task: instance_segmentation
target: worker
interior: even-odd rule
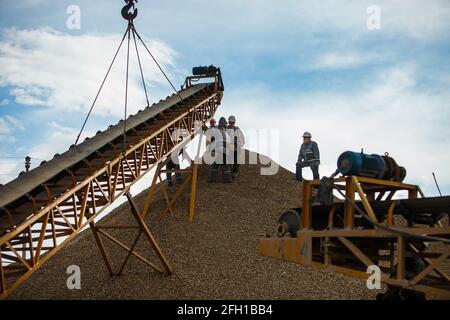
[[[175,171],[176,182],[177,184],[181,184],[183,180],[183,177],[180,171],[179,159],[178,156],[176,160],[172,159],[172,155],[171,158],[167,164],[166,165],[166,173],[167,183],[169,187],[173,186],[172,176],[172,172]],[[183,151],[183,148],[180,152],[181,155]]]
[[[227,129],[231,130],[233,131],[231,135],[234,139],[233,143],[234,159],[232,167],[232,175],[233,179],[236,179],[239,173],[239,168],[240,158],[242,154],[242,149],[245,144],[245,139],[243,134],[241,130],[237,125],[236,127],[236,120],[235,116],[231,115],[228,120],[228,124]]]
[[[219,123],[218,127],[212,129],[214,132],[214,147],[213,145],[214,153],[214,162],[210,166],[208,174],[208,183],[216,182],[218,174],[219,169],[222,169],[223,183],[230,183],[233,181],[230,166],[227,162],[227,152],[229,151],[230,139],[226,131],[227,129],[227,123],[226,118],[222,117],[219,119]]]
[[[302,169],[306,167],[310,167],[312,171],[314,180],[320,178],[319,174],[320,156],[318,145],[316,142],[312,141],[312,136],[310,132],[305,132],[303,135],[303,143],[301,146],[298,157],[298,160],[296,164],[296,172],[295,179],[299,181],[303,181]]]
[[[216,125],[216,120],[212,117],[209,121],[209,127],[205,124],[203,125],[203,129],[206,141],[206,149],[203,158],[208,166],[208,172],[211,168],[211,166],[214,162],[215,152],[214,148],[215,134],[217,134],[218,129]]]
[[[204,131],[208,131],[206,130],[210,129],[216,128],[216,120],[213,118],[212,117],[209,121],[209,127],[204,126]],[[207,135],[206,138],[206,145],[207,147],[213,143],[214,141],[214,135]]]

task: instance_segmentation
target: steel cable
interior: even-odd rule
[[[149,106],[149,101],[146,86],[141,62],[139,52],[137,45],[136,36],[135,38],[134,27],[133,30],[133,38],[136,51],[137,58],[141,76],[143,86],[146,98],[147,106]]]
[[[124,124],[123,143],[123,152],[125,155],[126,147],[126,129],[127,115],[128,95],[128,91],[129,71],[129,66],[130,36],[130,26],[128,29],[128,40],[127,55],[126,74],[125,94],[125,98],[124,115]]]
[[[111,70],[114,63],[120,50],[126,36],[129,31],[129,27],[127,29],[123,36],[119,46],[108,69],[106,74],[98,91],[90,109],[86,117],[79,133],[75,142],[76,146],[82,133],[88,120],[95,105],[103,87]]]
[[[140,36],[138,32],[133,27],[133,31],[141,42],[144,47],[151,57],[155,63],[166,79],[173,89],[175,93],[176,94],[177,94],[181,101],[182,102],[184,101],[176,89],[173,84],[170,80],[167,75],[162,68],[156,59],[147,46]]]

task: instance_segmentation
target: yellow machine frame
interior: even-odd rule
[[[340,264],[335,264],[327,246],[323,246],[323,258],[321,262],[313,258],[313,240],[327,241],[331,239],[337,240],[347,248],[349,252],[367,267],[378,264],[378,262],[371,259],[369,254],[365,252],[354,243],[358,238],[389,238],[396,243],[395,258],[397,262],[395,276],[383,272],[381,278],[382,283],[393,286],[441,296],[445,298],[450,298],[450,274],[440,267],[450,256],[450,245],[443,244],[444,250],[439,252],[420,252],[410,240],[402,234],[377,227],[370,229],[357,229],[354,224],[355,218],[355,211],[354,204],[349,199],[354,201],[358,195],[367,214],[373,221],[401,229],[401,231],[413,234],[448,238],[450,234],[450,227],[437,226],[433,227],[411,225],[401,226],[395,222],[394,215],[395,200],[391,200],[396,192],[403,190],[408,192],[408,199],[414,199],[423,194],[419,186],[390,181],[361,177],[352,176],[334,179],[334,188],[342,190],[348,199],[344,203],[344,228],[333,228],[336,204],[332,205],[328,215],[328,227],[319,231],[312,228],[313,214],[313,190],[319,188],[320,180],[308,181],[303,182],[303,198],[302,202],[301,227],[296,237],[286,236],[281,237],[273,236],[260,239],[259,251],[261,255],[315,267],[322,270],[341,273],[356,278],[367,279],[369,275],[363,270],[350,265]],[[413,252],[424,259],[428,264],[424,270],[411,279],[405,279],[405,259],[408,252]],[[391,201],[387,214],[387,221],[378,221],[370,202],[372,200],[384,198]],[[420,282],[426,278],[427,283]]]

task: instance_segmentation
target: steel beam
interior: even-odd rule
[[[123,146],[123,121],[101,133],[37,168],[23,175],[18,179],[0,188],[0,205],[7,214],[0,214],[0,246],[1,250],[0,287],[0,299],[5,298],[83,229],[91,224],[98,244],[98,236],[95,231],[94,219],[108,208],[117,199],[128,191],[130,187],[168,157],[179,146],[196,135],[195,122],[205,123],[215,112],[221,101],[222,92],[217,90],[217,79],[213,82],[188,87],[179,92],[183,99],[183,103],[175,95],[127,119],[127,143]],[[177,130],[183,130],[188,134],[175,141],[170,135]],[[144,233],[151,242],[151,237],[145,229]],[[106,252],[101,250],[102,256],[107,260]],[[60,187],[72,181],[67,188]],[[107,262],[108,271],[112,273],[111,267]],[[11,251],[13,256],[7,255]]]
[[[416,198],[421,192],[418,186],[388,181],[353,176],[334,180],[334,189],[345,190],[346,200],[341,218],[344,223],[335,225],[337,203],[326,212],[328,221],[326,226],[322,228],[324,211],[310,206],[313,195],[311,189],[320,185],[317,181],[303,183],[303,206],[301,211],[303,228],[299,230],[296,237],[286,235],[282,237],[272,236],[261,239],[259,251],[261,255],[291,262],[313,266],[320,269],[342,273],[355,278],[368,279],[366,268],[371,265],[381,265],[379,261],[387,261],[391,264],[390,273],[382,273],[381,281],[390,286],[409,289],[450,298],[450,276],[444,264],[450,257],[450,246],[444,241],[450,237],[450,227],[439,224],[432,226],[418,224],[411,220],[406,224],[394,219],[395,203],[389,196],[386,206],[377,206],[377,213],[382,220],[378,219],[372,207],[380,201],[369,201],[368,196],[373,196],[373,186],[379,188],[381,193],[388,194],[401,190],[408,191],[409,199],[401,200],[410,214],[417,212],[422,213],[445,212],[450,206],[448,197],[434,198]],[[372,221],[395,227],[391,230],[374,226],[369,223],[355,223],[357,218],[353,207],[355,195],[358,195],[366,214]],[[413,276],[408,268],[405,259],[413,256],[420,257],[428,265]],[[430,241],[439,242],[441,246],[430,246],[421,239],[415,238],[414,236],[431,236]],[[385,250],[389,247],[390,255],[381,254],[379,250]],[[313,223],[320,217],[319,223]],[[401,234],[395,230],[402,230]]]

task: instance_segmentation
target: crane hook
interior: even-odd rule
[[[135,7],[135,1],[137,4],[138,0],[124,0],[126,4],[122,9],[121,12],[122,17],[126,20],[130,22],[131,22],[136,18],[138,13],[138,9],[136,8]],[[131,9],[133,9],[133,12],[130,12]]]

